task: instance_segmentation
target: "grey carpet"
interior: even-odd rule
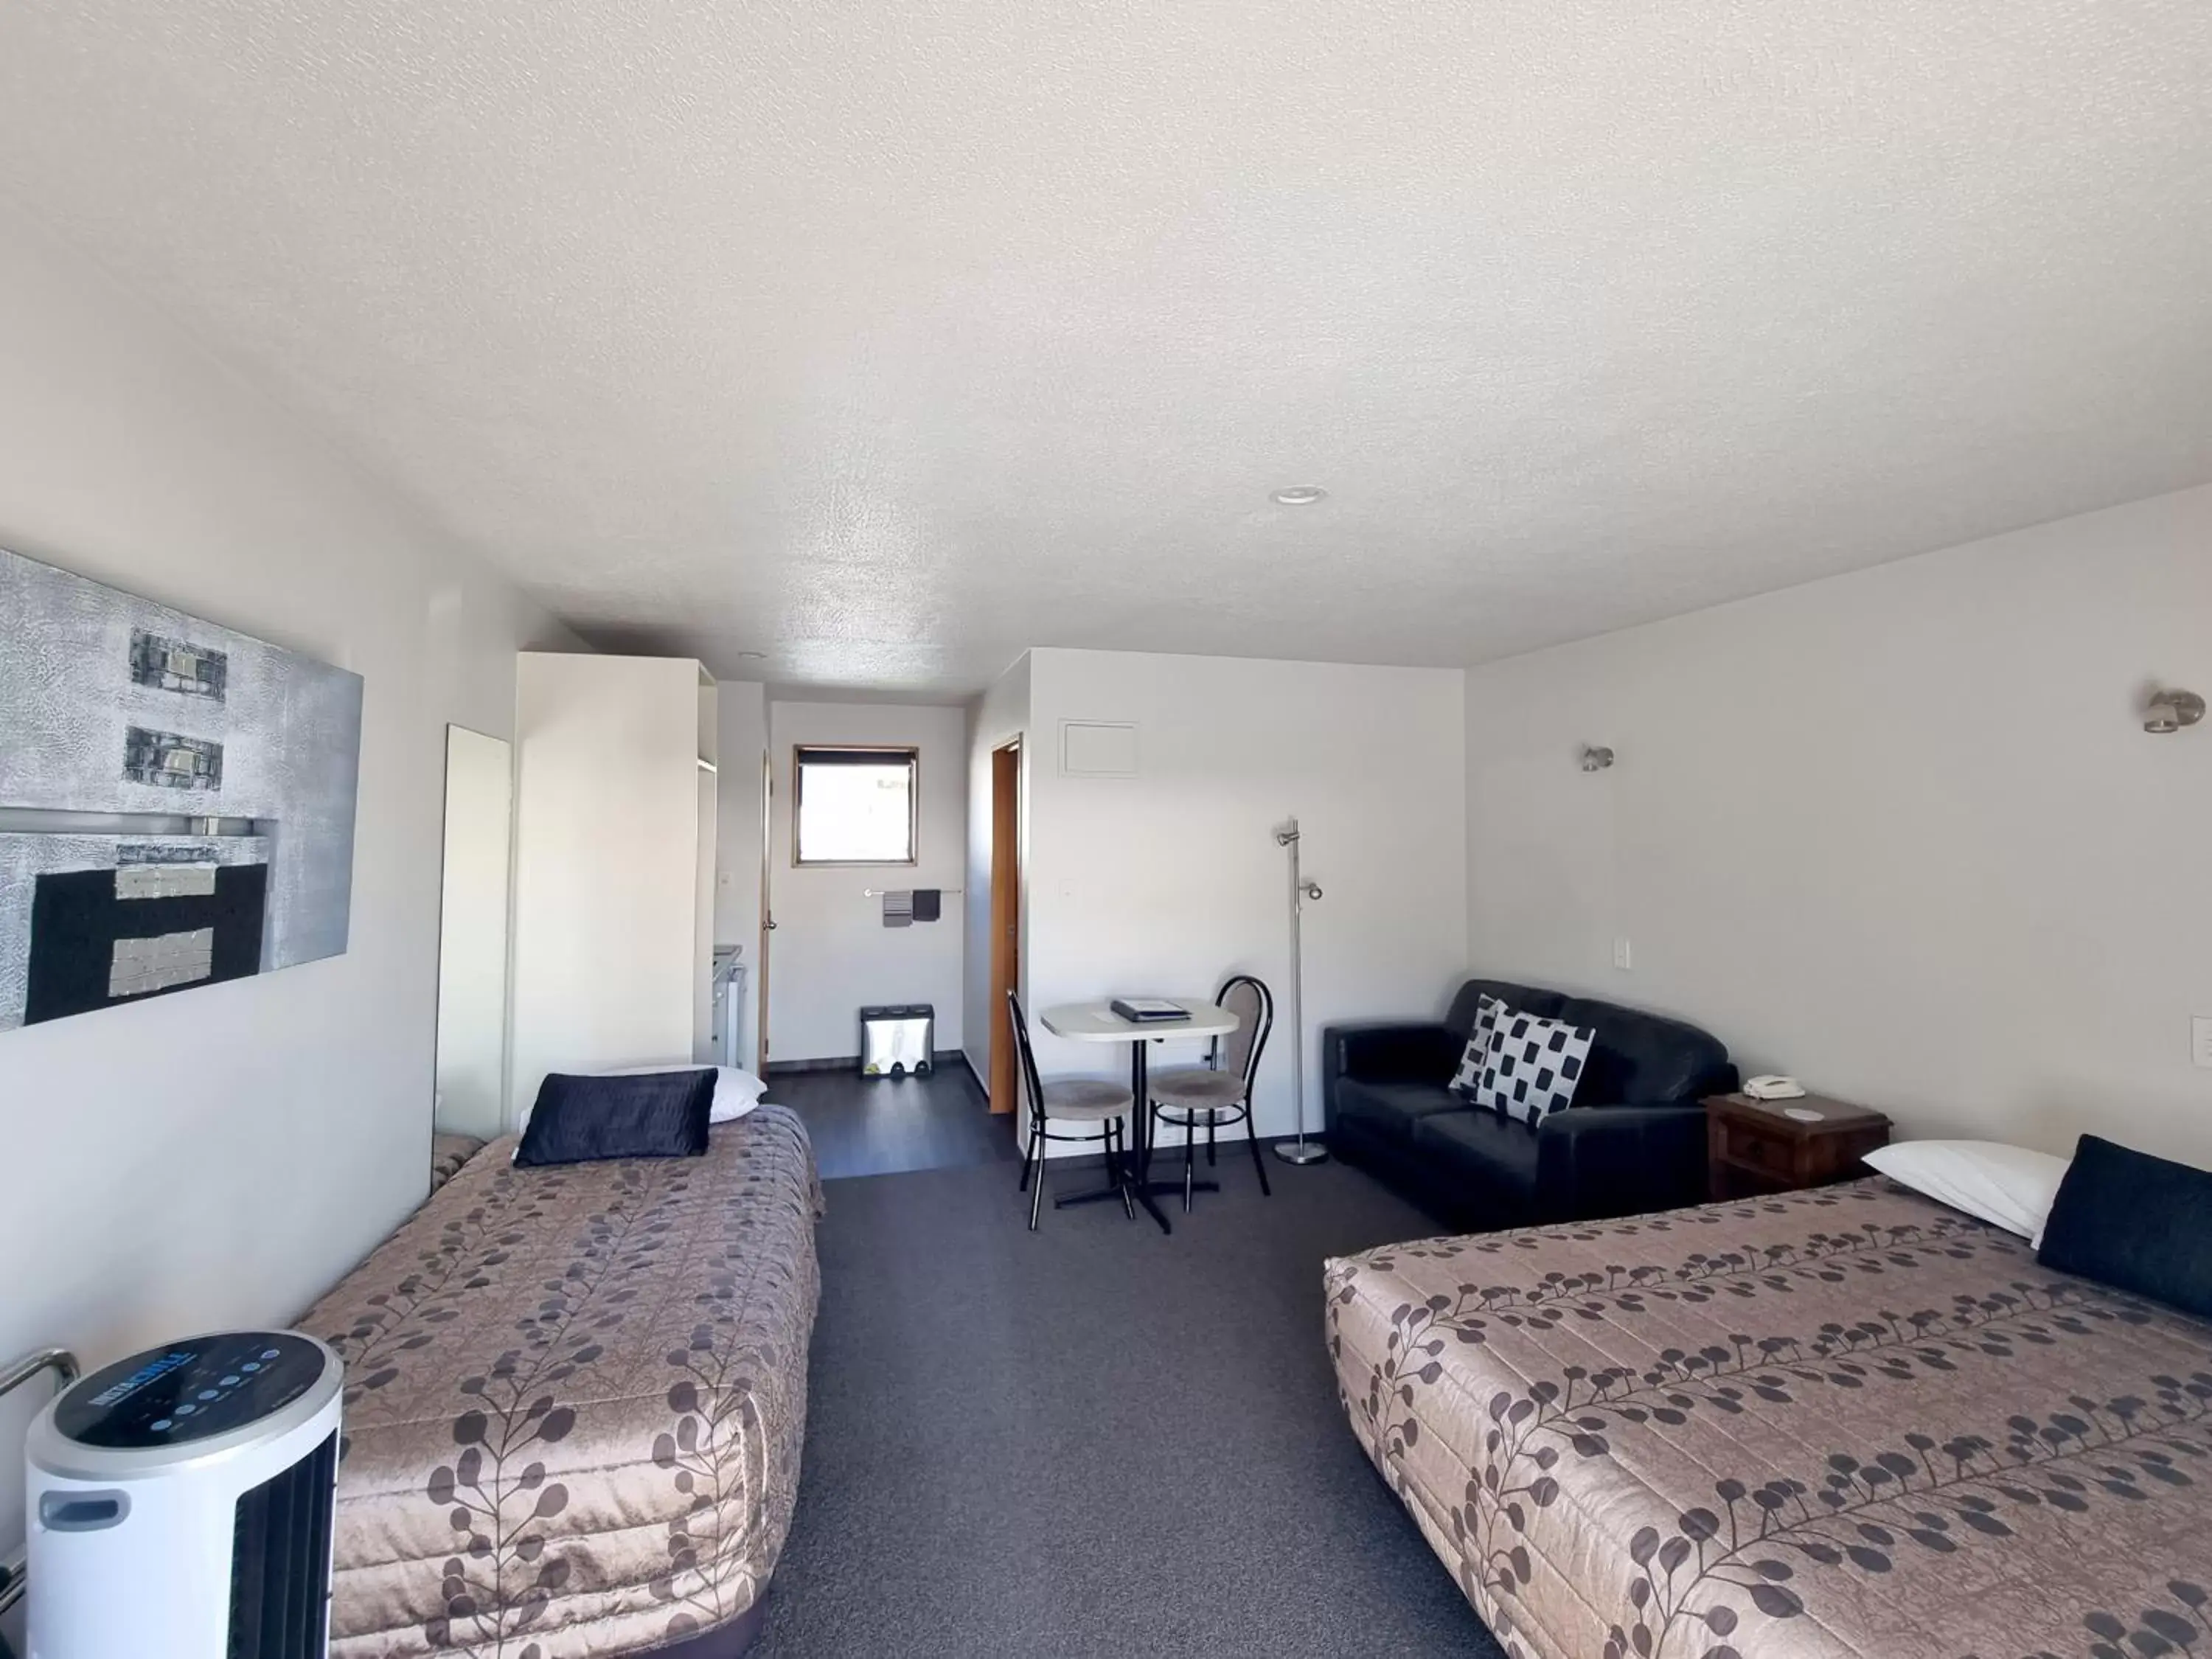
[[[1270,1161],[1276,1196],[1262,1201],[1242,1147],[1220,1171],[1226,1186],[1167,1236],[1107,1205],[1047,1212],[1032,1236],[1008,1165],[950,1169],[831,1182],[819,1237],[825,1288],[812,1352],[809,1431],[795,1523],[775,1581],[759,1659],[977,1659],[982,1656],[1266,1656],[1290,1659],[1377,1656],[1497,1656],[1499,1651],[1356,1445],[1341,1417],[1324,1347],[1319,1272],[1323,1256],[1436,1231],[1425,1218],[1364,1176],[1332,1164],[1300,1170]],[[1073,1172],[1057,1177],[1064,1190],[1095,1178]]]

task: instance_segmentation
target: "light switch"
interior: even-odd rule
[[[2194,1064],[2199,1068],[2212,1069],[2212,1018],[2198,1017],[2192,1019],[2192,1052]]]
[[[1613,963],[1616,969],[1622,971],[1631,971],[1632,968],[1632,941],[1626,936],[1616,938],[1613,946]]]

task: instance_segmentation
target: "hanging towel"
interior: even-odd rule
[[[941,889],[917,889],[911,895],[911,918],[916,922],[935,922],[941,918]]]
[[[883,895],[883,925],[886,927],[905,927],[912,925],[914,893],[905,890],[885,890]]]

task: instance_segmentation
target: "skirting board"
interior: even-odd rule
[[[860,1057],[854,1055],[793,1060],[771,1061],[763,1073],[765,1076],[807,1073],[845,1071],[857,1073]],[[941,1050],[933,1054],[933,1065],[940,1069],[957,1062],[965,1063],[965,1054],[959,1050]]]

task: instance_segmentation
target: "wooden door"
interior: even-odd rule
[[[1021,875],[1020,866],[1020,745],[1018,740],[994,751],[992,757],[991,987],[989,1065],[990,1109],[994,1115],[1015,1112],[1019,1097],[1016,1054],[1006,1000],[1008,991],[1019,986]]]

